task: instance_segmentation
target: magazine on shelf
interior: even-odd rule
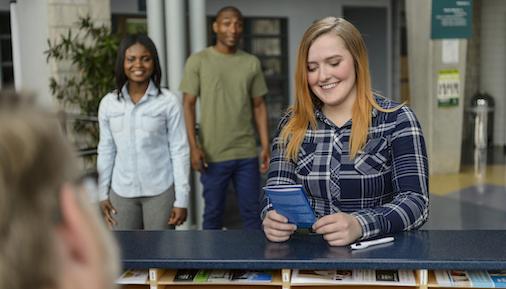
[[[489,270],[488,273],[494,284],[495,288],[506,288],[506,270]]]
[[[436,279],[437,284],[445,286],[452,286],[452,282],[447,270],[434,270],[434,274]]]
[[[193,279],[193,282],[202,283],[207,282],[208,280],[209,275],[209,271],[207,270],[199,270]]]
[[[236,282],[260,282],[262,283],[267,282],[271,282],[272,280],[272,272],[267,271],[245,270],[232,270],[231,279],[231,281]]]
[[[148,270],[136,269],[129,269],[122,273],[122,275],[116,280],[116,284],[146,284],[148,279]]]
[[[176,272],[174,279],[174,282],[208,283],[226,283],[233,282],[238,283],[242,282],[247,283],[261,283],[272,282],[273,275],[271,271],[247,270],[215,270],[181,269]]]
[[[310,228],[317,221],[313,210],[311,207],[306,194],[302,185],[277,185],[275,186],[267,186],[263,188],[271,203],[273,208],[280,214],[288,218],[288,222],[297,225],[298,228]]]
[[[352,281],[353,274],[353,270],[297,270],[297,275],[294,270],[292,277],[292,283],[295,278],[299,280],[303,283],[305,278],[310,279],[316,281],[323,281],[325,284],[327,280],[332,282],[328,283],[335,283],[332,281],[338,280],[345,280]]]
[[[176,282],[193,282],[193,281],[199,270],[197,269],[181,269],[177,270],[174,280]]]
[[[210,282],[214,282],[216,283],[221,282],[229,282],[231,278],[231,272],[228,270],[211,270],[208,277],[207,281]]]
[[[475,270],[471,271],[461,270],[435,270],[434,273],[438,284],[443,286],[452,287],[468,287],[491,288],[506,288],[506,270]]]
[[[342,284],[357,285],[361,284],[368,285],[380,285],[403,286],[409,286],[416,285],[416,281],[414,273],[412,270],[365,270],[358,269],[354,270],[294,270],[291,279],[292,284]]]

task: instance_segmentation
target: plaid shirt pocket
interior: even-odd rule
[[[295,169],[296,174],[300,176],[306,176],[310,174],[313,170],[313,164],[315,157],[315,153],[317,144],[310,142],[312,143],[303,142],[301,145],[298,157],[297,165]]]
[[[370,139],[367,143],[362,152],[355,158],[354,162],[354,166],[357,172],[363,175],[371,175],[378,174],[387,170],[391,168],[391,162],[389,156],[390,152],[390,148],[388,144],[388,139],[384,137],[380,137],[378,138]]]

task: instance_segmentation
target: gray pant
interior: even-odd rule
[[[125,198],[120,196],[111,189],[110,200],[116,211],[116,215],[113,215],[117,223],[114,227],[115,230],[157,230],[174,229],[174,226],[168,225],[168,221],[173,205],[175,198],[175,193],[174,186],[172,186],[160,195],[149,197]]]

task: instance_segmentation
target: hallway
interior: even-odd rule
[[[497,164],[487,166],[485,177],[482,181],[475,177],[472,166],[465,166],[461,173],[455,174],[435,175],[431,175],[430,180],[430,200],[429,221],[421,228],[426,229],[492,229],[502,230],[506,229],[506,166],[503,164]]]

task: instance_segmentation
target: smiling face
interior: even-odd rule
[[[124,66],[124,72],[129,82],[139,84],[148,84],[154,70],[154,61],[152,56],[149,50],[140,43],[136,43],[125,50]]]
[[[216,48],[221,51],[226,52],[235,50],[238,44],[243,31],[243,21],[242,16],[235,11],[231,10],[225,10],[219,14],[216,20],[213,24],[213,29],[216,34],[217,40],[216,44]]]
[[[307,59],[307,76],[308,84],[311,90],[322,102],[324,107],[331,108],[344,108],[351,109],[356,98],[356,87],[355,83],[356,77],[353,57],[346,47],[342,38],[332,33],[327,33],[318,37],[312,44],[309,49]]]

